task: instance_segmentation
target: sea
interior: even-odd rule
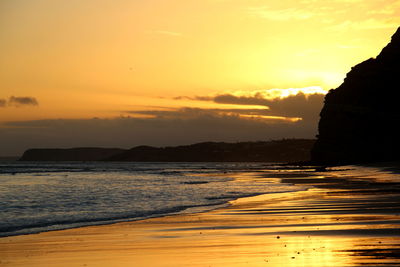
[[[244,176],[239,173],[256,173],[266,169],[280,171],[278,165],[263,163],[165,163],[99,162],[0,162],[0,237],[37,233],[47,231],[138,220],[175,214],[201,212],[225,206],[231,201],[239,198],[266,194],[307,190],[305,186],[281,183],[275,179],[263,179],[256,176]]]

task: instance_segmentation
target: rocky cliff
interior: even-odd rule
[[[321,164],[342,164],[368,162],[382,161],[400,159],[400,40],[400,27],[392,37],[391,41],[376,58],[369,59],[353,67],[346,77],[343,83],[336,89],[330,91],[326,96],[324,106],[320,114],[319,130],[318,139],[312,150],[312,161]]]

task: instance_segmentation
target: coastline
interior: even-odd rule
[[[188,266],[314,266],[353,266],[368,265],[391,266],[400,264],[400,215],[398,182],[392,181],[387,177],[377,180],[370,177],[349,177],[338,171],[327,174],[319,173],[307,176],[297,173],[285,173],[272,177],[267,173],[250,174],[313,187],[307,191],[267,194],[234,200],[229,206],[205,212],[173,215],[137,221],[78,228],[27,235],[0,238],[0,266]]]
[[[266,182],[264,178],[253,178],[251,172],[266,168],[265,164],[250,163],[238,163],[217,165],[203,162],[201,166],[186,163],[182,166],[178,163],[150,163],[138,170],[137,165],[125,164],[120,166],[113,163],[103,167],[97,163],[80,164],[70,163],[55,164],[50,162],[51,169],[50,173],[40,167],[38,171],[30,173],[29,166],[22,166],[28,169],[27,175],[20,171],[14,176],[14,171],[19,165],[7,167],[1,171],[6,174],[1,184],[5,186],[5,194],[1,196],[0,202],[4,201],[5,205],[2,210],[5,210],[0,225],[0,238],[5,237],[82,227],[96,225],[104,225],[122,222],[134,221],[184,213],[204,212],[228,205],[229,201],[240,198],[258,195],[268,192],[284,192],[304,189],[304,187]],[[35,202],[32,209],[29,203],[30,198],[39,198],[43,195],[36,195],[28,192],[53,192],[58,191],[63,198],[57,199],[52,194],[42,200],[42,210],[34,210],[38,206]],[[64,168],[71,169],[73,174],[76,169],[83,179],[71,184],[77,176],[68,174],[59,175],[60,171],[64,172]],[[29,185],[35,180],[40,184],[50,184],[47,189],[42,188],[34,189],[25,187],[25,182]],[[20,184],[20,192],[7,193],[7,185],[11,185],[11,190],[16,182]],[[13,197],[19,195],[25,200],[13,210]],[[84,177],[90,177],[89,185],[95,185],[101,189],[87,187]],[[104,198],[104,187],[113,193],[109,198]],[[127,169],[131,170],[133,175],[121,176],[120,169],[123,173]],[[117,187],[106,187],[114,180],[118,181]],[[51,216],[56,206],[60,207],[57,215]],[[113,169],[117,167],[117,172],[113,171],[105,172],[103,168]],[[43,211],[48,205],[51,211],[47,215]],[[65,191],[72,191],[73,195],[67,196],[63,195]],[[93,182],[94,177],[99,177],[97,184]],[[64,211],[71,216],[61,216]],[[159,179],[155,174],[160,174],[163,179]],[[86,191],[80,190],[84,184]],[[169,194],[174,189],[174,195]],[[144,168],[145,176],[141,173]],[[159,195],[159,191],[166,194]],[[94,170],[94,176],[90,174]],[[79,207],[82,203],[84,208]]]

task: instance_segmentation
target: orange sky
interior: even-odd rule
[[[64,119],[113,118],[123,116],[139,116],[132,111],[144,112],[150,110],[191,108],[210,109],[244,108],[244,104],[218,103],[213,98],[222,95],[269,97],[258,92],[271,89],[306,88],[320,88],[322,92],[338,86],[352,66],[379,53],[400,24],[400,0],[394,0],[224,0],[58,0],[1,0],[0,8],[0,123],[23,121],[47,119]],[[11,96],[17,98],[30,98],[38,103],[25,102],[12,103]]]

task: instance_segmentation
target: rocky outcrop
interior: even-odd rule
[[[113,156],[121,153],[126,151],[122,149],[108,148],[71,148],[69,149],[30,149],[24,152],[23,156],[20,159],[20,161],[99,161]]]
[[[328,93],[325,98],[325,103],[320,115],[318,140],[312,150],[312,161],[319,164],[341,164],[382,161],[400,159],[400,40],[400,27],[389,43],[376,58],[369,59],[353,67],[346,77],[342,85]]]

